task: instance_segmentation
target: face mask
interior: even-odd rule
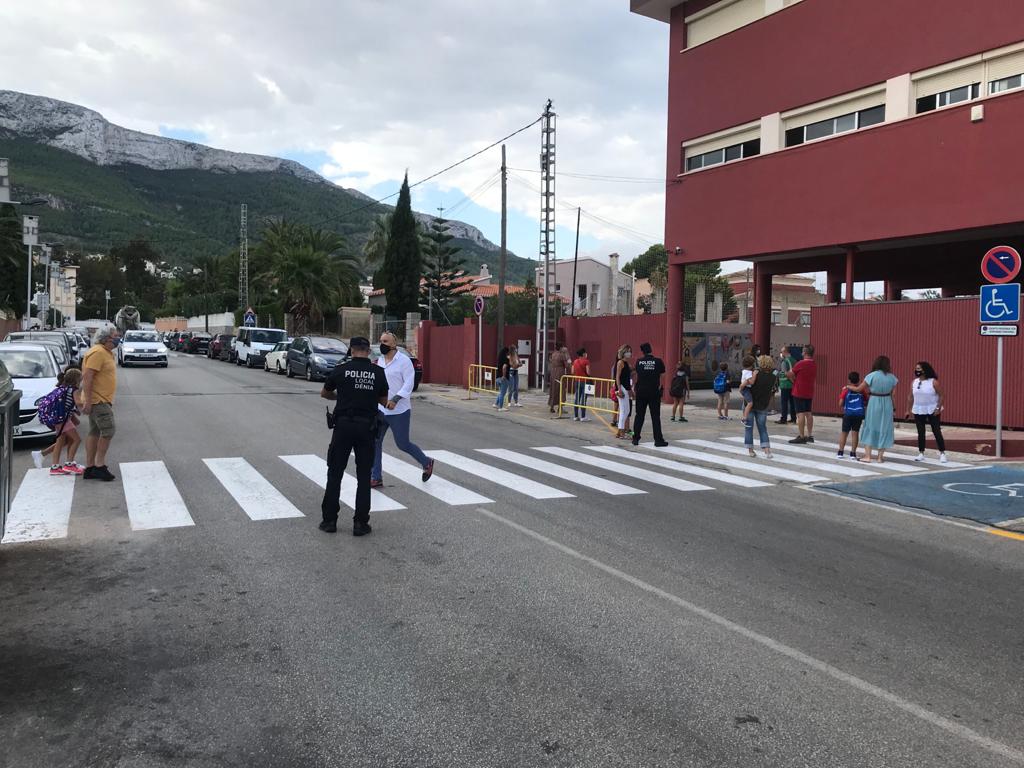
[[[120,337],[115,339],[111,339],[112,344],[115,348],[120,345],[121,341]]]
[[[382,342],[379,347],[380,354],[386,355],[390,352],[392,348],[388,345]]]
[[[625,353],[624,354],[624,359],[629,359],[632,357],[632,353],[631,352],[627,352]]]

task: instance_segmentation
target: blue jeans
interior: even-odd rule
[[[519,399],[519,377],[517,369],[510,372],[509,378],[510,386],[508,395],[510,402],[518,403]]]
[[[795,403],[792,394],[792,388],[780,388],[781,410],[780,421],[791,421],[795,423],[796,417]]]
[[[496,406],[499,408],[503,408],[505,399],[508,395],[510,382],[509,383],[509,378],[499,378],[497,381],[499,388],[498,395],[496,399]]]
[[[429,459],[418,446],[410,441],[409,436],[411,421],[411,410],[397,415],[388,415],[381,418],[375,448],[375,457],[371,476],[373,480],[382,480],[382,450],[384,438],[390,428],[393,432],[396,446],[416,460],[419,465],[424,468],[428,465]]]
[[[761,448],[766,448],[770,447],[770,441],[768,433],[767,420],[768,413],[766,410],[762,411],[753,410],[749,419],[744,425],[744,444],[751,448],[753,444],[753,435],[754,423],[756,423],[759,435]]]
[[[586,405],[587,399],[586,386],[585,382],[578,381],[576,387],[573,412],[575,418],[582,418],[586,416]]]

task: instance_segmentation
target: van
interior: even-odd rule
[[[287,333],[284,329],[252,327],[243,327],[238,330],[235,345],[235,361],[237,365],[244,365],[249,368],[258,367],[263,368],[265,355],[272,350],[277,343],[287,340]]]

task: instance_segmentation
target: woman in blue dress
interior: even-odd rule
[[[891,360],[885,355],[877,357],[872,366],[872,370],[854,390],[869,395],[864,422],[860,432],[860,444],[865,447],[864,456],[857,460],[866,463],[872,462],[872,449],[877,450],[877,462],[883,463],[885,450],[894,445],[894,410],[892,393],[899,380],[891,373]]]

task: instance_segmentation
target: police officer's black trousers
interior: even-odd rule
[[[654,434],[654,442],[663,442],[660,412],[661,399],[659,395],[642,395],[638,393],[635,400],[635,410],[633,429],[634,440],[639,440],[645,419],[645,415],[649,411]]]
[[[371,502],[371,471],[374,459],[374,451],[376,432],[369,421],[338,418],[328,453],[328,473],[326,489],[322,504],[323,521],[337,522],[340,508],[340,491],[342,479],[351,453],[355,453],[357,485],[354,522],[368,522]]]

